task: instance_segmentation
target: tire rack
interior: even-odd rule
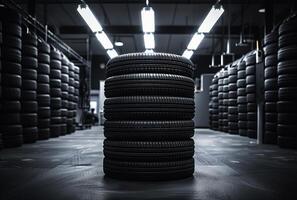
[[[22,16],[14,10],[6,7],[0,7],[0,46],[1,50],[0,61],[0,96],[1,100],[0,109],[0,116],[1,120],[0,129],[0,149],[2,146],[2,142],[4,147],[14,147],[21,146],[24,142],[28,143],[32,143],[39,139],[41,140],[65,134],[67,129],[68,111],[64,108],[69,108],[64,100],[68,98],[67,94],[62,92],[67,91],[67,69],[61,66],[62,52],[53,46],[54,45],[60,48],[73,58],[84,64],[86,62],[75,54],[72,49],[67,46],[55,36],[49,32],[45,33],[40,27],[41,25],[37,23],[39,27],[35,27],[36,21],[34,18],[34,23],[29,15],[22,13]],[[75,66],[64,56],[69,63],[73,65],[73,80],[71,120],[73,125],[71,132],[75,132],[75,118],[79,94],[79,68]],[[44,35],[48,34],[47,38],[52,45],[47,44],[44,40],[37,37]],[[27,27],[34,27],[38,36]],[[51,51],[55,52],[51,57]],[[51,60],[56,60],[52,63],[51,64]]]

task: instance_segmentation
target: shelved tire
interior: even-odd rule
[[[50,98],[51,115],[50,122],[51,120],[50,131],[50,137],[57,137],[65,133],[62,133],[63,130],[62,127],[63,125],[61,121],[62,120],[56,121],[55,118],[57,117],[61,117],[62,101],[61,94],[62,96],[61,83],[61,78],[62,58],[62,54],[58,50],[51,46],[48,51],[48,48],[44,47],[44,50],[51,53],[49,53],[50,57],[50,71],[49,75],[50,81],[49,79],[50,85],[50,94],[51,100]]]
[[[160,140],[183,140],[192,137],[194,134],[194,124],[192,120],[182,121],[112,121],[106,120],[104,126],[104,136],[109,139],[114,140],[151,140],[155,141]]]
[[[194,111],[194,102],[192,98],[165,97],[141,96],[135,96],[133,97],[120,97],[110,98],[106,99],[104,104],[105,114],[106,119],[113,120],[123,120],[127,119],[134,120],[142,120],[140,119],[152,120],[150,119],[159,120],[173,119],[180,120],[188,120],[194,117],[193,109]],[[183,112],[183,115],[179,114]]]
[[[50,136],[50,130],[51,120],[50,122],[51,114],[51,109],[50,82],[50,46],[45,42],[41,40],[39,41],[38,42],[38,57],[37,80],[37,88],[38,96],[37,94],[38,110],[38,139],[41,140],[45,140],[49,138]]]
[[[37,90],[37,70],[38,62],[37,58],[38,54],[37,45],[37,37],[35,34],[27,33],[23,32],[22,39],[22,98],[22,116],[23,134],[23,138],[25,143],[31,143],[35,142],[38,138],[38,127],[37,129],[38,121],[38,114],[37,116],[38,108],[38,104],[37,99],[30,99],[29,95],[34,98]]]
[[[9,147],[16,147],[21,146],[23,142],[21,120],[20,114],[21,110],[20,102],[21,98],[21,93],[22,81],[21,77],[22,71],[21,61],[22,49],[22,45],[21,38],[22,34],[21,23],[21,16],[15,11],[4,6],[0,6],[0,11],[0,77],[0,97],[1,101],[0,110],[0,133],[2,138],[0,140],[0,146]]]
[[[193,97],[194,91],[194,82],[191,78],[183,76],[178,75],[162,74],[130,74],[124,75],[114,76],[106,79],[105,86],[105,91],[106,97],[126,96],[141,95],[157,95],[172,96],[189,97]]]
[[[194,169],[194,160],[192,159],[182,161],[154,162],[130,162],[110,160],[105,158],[104,161],[104,173],[110,177],[119,179],[132,180],[148,180],[155,181],[166,180],[179,179],[188,177],[193,175]]]
[[[178,141],[116,141],[104,140],[104,154],[106,158],[121,161],[147,161],[151,162],[158,161],[164,162],[165,161],[184,160],[191,159],[194,154],[194,140]]]

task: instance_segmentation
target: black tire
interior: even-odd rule
[[[55,137],[59,137],[61,134],[61,126],[58,124],[51,124],[50,127],[50,137],[53,137],[51,138]]]
[[[278,91],[265,91],[264,94],[265,101],[272,102],[274,102],[278,100]]]
[[[37,81],[35,80],[24,80],[23,78],[22,83],[22,90],[37,90]]]
[[[297,87],[297,74],[281,74],[283,75],[278,75],[277,81],[277,85],[280,87]]]
[[[264,52],[264,55],[267,56],[277,53],[278,48],[278,44],[279,43],[276,42],[272,43],[268,45],[267,45],[263,48]]]
[[[297,70],[296,68],[297,64],[297,60],[290,60],[288,61],[278,62],[277,68],[277,72],[279,75],[286,74],[297,74]]]
[[[264,90],[276,90],[278,89],[277,85],[278,87],[278,80],[276,78],[272,78],[270,79],[266,79],[264,82]]]
[[[293,15],[293,17],[291,17],[283,22],[280,26],[278,30],[279,30],[279,34],[280,36],[287,33],[292,32],[296,32],[297,30],[296,31],[297,20],[296,15]]]
[[[297,100],[297,87],[286,87],[282,88],[279,88],[278,93],[278,99],[281,101],[292,101]]]
[[[21,119],[22,118],[21,122],[22,120],[22,125],[25,127],[33,127],[38,125],[38,120],[37,120],[38,118],[37,113],[24,113],[20,114],[22,115]]]
[[[122,55],[110,60],[107,65],[106,73],[108,77],[116,75],[128,74],[139,73],[153,73],[157,72],[160,73],[182,75],[192,77],[194,68],[193,63],[189,60],[180,56],[170,54],[160,53],[149,54],[143,53],[135,53],[133,54],[128,54]]]
[[[22,85],[22,78],[21,76],[7,73],[2,73],[2,85],[5,86],[15,88],[20,88]]]
[[[275,102],[265,102],[265,112],[277,112],[277,103]]]
[[[50,129],[48,128],[39,128],[38,131],[38,140],[45,140],[49,139],[50,135]]]
[[[49,75],[43,74],[39,73],[41,74],[38,74],[37,79],[38,84],[42,83],[47,84],[51,83],[50,82]]]
[[[24,128],[23,129],[23,139],[24,143],[33,143],[37,141],[38,137],[38,128],[36,127],[26,127]]]
[[[248,84],[246,87],[246,94],[255,93],[256,93],[256,84]]]
[[[123,161],[142,161],[146,162],[161,161],[167,161],[184,160],[192,158],[194,154],[194,140],[178,141],[116,141],[104,140],[104,154],[106,158],[114,160]]]
[[[2,99],[7,100],[20,100],[21,98],[21,89],[19,88],[3,87],[2,85]]]
[[[277,57],[277,52],[274,53],[276,54],[270,55],[265,57],[264,64],[265,67],[273,67],[277,66],[278,62]]]
[[[254,75],[247,75],[246,78],[246,82],[247,86],[249,84],[256,84],[256,76]]]
[[[46,118],[50,118],[51,116],[51,111],[50,107],[39,107],[38,110],[38,117],[43,118],[43,119]]]
[[[50,65],[41,63],[39,63],[38,66],[38,73],[48,75],[50,74]]]
[[[1,107],[1,113],[17,113],[21,111],[21,105],[20,101],[2,101],[1,104],[2,104]]]
[[[194,122],[190,120],[188,121],[105,121],[104,128],[104,136],[109,139],[114,140],[155,140],[155,141],[160,140],[181,140],[189,138],[194,135]]]
[[[135,120],[143,120],[141,119],[150,120],[168,119],[181,120],[191,120],[194,116],[194,99],[190,98],[166,97],[140,96],[129,97],[123,97],[107,98],[104,103],[104,107],[105,111],[104,115],[106,119],[113,120],[124,120],[128,119]]]
[[[278,61],[294,60],[296,59],[297,50],[297,46],[291,45],[293,46],[289,46],[281,48],[278,51]]]
[[[50,101],[51,99],[49,94],[38,94],[37,98],[38,106],[41,107],[49,107],[50,105]]]
[[[194,159],[191,159],[182,161],[160,162],[132,162],[118,161],[110,160],[105,158],[104,160],[103,167],[104,173],[108,176],[112,178],[128,180],[154,181],[167,180],[181,179],[193,176],[194,170]]]
[[[19,75],[21,76],[22,72],[22,67],[20,63],[12,62],[1,60],[2,66],[2,73],[12,74]]]
[[[277,112],[280,113],[297,113],[297,106],[296,101],[278,101],[276,104]]]
[[[22,98],[21,96],[22,101],[35,101],[37,98],[37,92],[33,90],[22,90]]]
[[[22,112],[25,113],[36,113],[38,109],[38,105],[37,101],[22,101]]]
[[[246,66],[250,66],[256,64],[256,54],[250,54],[252,55],[248,55],[246,58],[246,62],[245,60],[246,63]]]
[[[25,69],[33,69],[37,70],[38,66],[38,62],[37,58],[27,56],[23,56],[25,57],[22,57],[22,68]]]
[[[22,72],[22,77],[23,79],[32,80],[37,80],[37,71],[33,69],[23,69]]]
[[[272,78],[276,78],[277,76],[277,69],[274,65],[274,67],[266,67],[264,73],[264,78],[267,79]]]
[[[161,74],[130,74],[124,75],[114,76],[106,79],[105,86],[105,93],[106,97],[126,96],[141,95],[157,95],[172,96],[189,97],[193,97],[194,93],[194,81],[190,78],[182,76],[177,75]]]

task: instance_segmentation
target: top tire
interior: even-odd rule
[[[124,54],[110,60],[107,65],[107,78],[116,75],[130,74],[137,73],[160,73],[181,75],[189,77],[193,76],[194,67],[193,63],[189,60],[183,57],[177,55],[162,53],[134,53],[130,54]]]

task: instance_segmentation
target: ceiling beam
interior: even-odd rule
[[[171,25],[167,26],[163,25],[165,26],[156,26],[156,30],[155,33],[158,34],[170,34],[183,35],[192,34],[197,31],[197,26],[181,26]],[[121,26],[113,25],[111,26],[105,26],[103,27],[106,33],[115,34],[113,35],[138,34],[143,34],[141,26],[134,26],[130,25],[126,26]],[[90,32],[87,26],[61,26],[59,30],[60,35],[61,34],[89,34]],[[212,34],[222,34],[222,32],[227,32],[228,28],[227,26],[215,26],[212,31]],[[245,33],[249,32],[254,34],[258,34],[260,29],[260,27],[256,26],[252,26],[250,27],[245,27]],[[242,27],[240,26],[231,26],[230,30],[230,34],[233,35],[238,35],[241,33]]]
[[[213,4],[216,2],[213,0],[151,0],[150,3],[153,4]],[[89,4],[140,4],[144,4],[144,0],[124,0],[126,1],[120,0],[87,0],[88,5]],[[58,0],[60,1],[54,0],[36,0],[36,4],[78,4],[80,0]],[[222,0],[221,2],[224,4],[229,4],[227,3],[234,4],[241,4],[244,2],[241,0]],[[249,0],[248,3],[251,4],[261,4],[265,2],[265,0]],[[292,1],[290,0],[274,0],[274,3],[281,4],[286,4]],[[16,4],[17,3],[23,4],[25,2],[22,0],[15,0]]]

